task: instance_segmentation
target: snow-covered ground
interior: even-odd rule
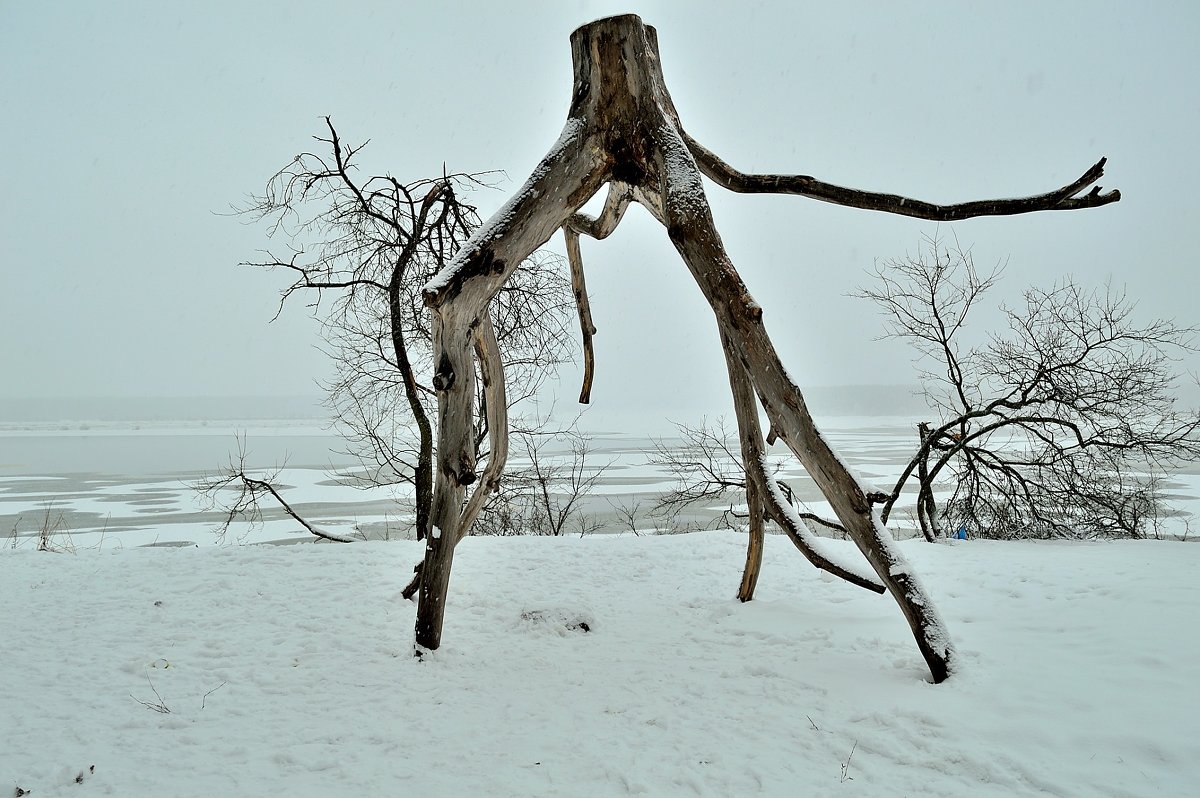
[[[959,670],[946,684],[932,685],[895,603],[813,570],[783,537],[770,536],[757,600],[743,606],[734,600],[744,536],[719,532],[663,537],[467,539],[458,550],[442,648],[421,662],[411,658],[413,606],[398,595],[422,549],[408,541],[333,545],[78,549],[74,554],[38,552],[29,544],[0,552],[0,663],[0,795],[62,796],[687,796],[1194,796],[1200,783],[1200,688],[1197,684],[1200,545],[1173,542],[901,544],[938,601],[959,649]]]
[[[933,687],[895,603],[813,570],[784,538],[771,536],[756,602],[734,602],[745,538],[734,531],[658,537],[599,535],[583,539],[469,539],[457,554],[443,648],[420,663],[411,657],[414,606],[399,596],[422,549],[411,540],[323,546],[278,513],[257,529],[239,526],[223,542],[300,542],[299,546],[222,545],[189,483],[220,465],[238,442],[218,424],[96,422],[85,425],[0,424],[0,676],[0,795],[241,796],[605,796],[609,795],[1082,796],[1200,795],[1200,689],[1196,685],[1199,545],[1171,542],[902,544],[936,599],[958,646],[960,669],[948,683]],[[307,423],[259,421],[239,428],[257,468],[286,463],[278,481],[291,501],[328,529],[347,534],[368,524],[405,527],[392,494],[347,488],[328,432]],[[866,479],[887,485],[912,449],[910,419],[841,417],[822,424],[832,443]],[[610,434],[597,439],[597,503],[649,501],[670,482],[647,461],[648,438]],[[1200,473],[1181,473],[1172,482],[1171,503],[1192,514],[1200,510]],[[818,512],[826,508],[797,464],[784,459],[782,473]],[[51,526],[53,552],[36,551],[40,526]],[[827,541],[843,557],[857,556],[844,541]]]

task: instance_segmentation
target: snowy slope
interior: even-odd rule
[[[54,555],[24,548],[0,553],[0,797],[24,788],[35,798],[70,796],[674,796],[1191,796],[1200,784],[1200,717],[1196,672],[1199,545],[1160,542],[903,544],[943,610],[961,654],[961,671],[945,685],[933,686],[894,603],[816,572],[782,537],[769,537],[758,600],[743,606],[734,601],[744,539],[732,532],[655,538],[469,539],[459,547],[442,650],[420,663],[410,656],[413,606],[398,595],[421,551],[417,543],[107,550]]]

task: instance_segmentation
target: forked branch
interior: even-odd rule
[[[722,340],[738,424],[752,528],[755,521],[754,515],[764,513],[776,522],[806,559],[814,566],[854,584],[881,594],[885,592],[885,586],[865,569],[838,563],[820,551],[814,535],[810,532],[784,497],[776,482],[768,472],[757,403],[751,376],[736,355],[736,344],[723,332]],[[751,570],[758,568],[752,552],[756,541],[751,537],[751,550],[743,580],[743,592],[748,583],[752,586]],[[751,597],[743,593],[739,596],[744,602]]]
[[[486,502],[489,495],[498,489],[501,474],[507,461],[509,438],[507,407],[503,368],[495,331],[487,311],[485,310],[475,331],[475,350],[484,392],[489,442],[489,458],[482,475],[462,512],[458,530],[459,537],[466,534]]]

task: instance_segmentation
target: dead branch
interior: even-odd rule
[[[738,193],[760,193],[797,195],[848,207],[884,212],[928,220],[948,222],[983,216],[1004,216],[1051,210],[1074,210],[1098,207],[1121,200],[1118,189],[1101,194],[1099,185],[1081,197],[1077,195],[1102,177],[1106,158],[1102,158],[1073,182],[1053,191],[1023,198],[979,200],[955,204],[942,205],[891,194],[865,191],[829,184],[806,175],[750,175],[736,170],[683,131],[683,136],[701,171],[720,186]]]
[[[581,342],[584,360],[584,374],[579,399],[580,404],[589,404],[594,375],[594,350],[591,338],[597,333],[591,315],[579,242],[579,234],[569,226],[563,227],[567,255],[571,270],[572,286],[577,308],[581,331]]]
[[[761,555],[762,517],[767,514],[782,529],[797,548],[814,566],[858,586],[880,593],[885,592],[886,587],[869,572],[836,562],[820,550],[817,540],[801,522],[778,488],[777,481],[769,475],[753,384],[746,368],[731,354],[736,350],[731,341],[723,340],[724,348],[739,429],[747,498],[750,512],[751,534],[743,587],[749,586],[748,592],[740,593],[738,597],[745,602],[751,598]],[[758,524],[758,540],[754,534],[756,519]]]
[[[210,508],[220,508],[225,516],[217,531],[222,538],[236,520],[246,518],[254,525],[262,522],[261,498],[265,495],[269,496],[294,520],[315,537],[333,542],[348,543],[355,542],[351,538],[324,531],[305,520],[283,497],[271,482],[279,472],[269,475],[264,479],[252,477],[246,472],[244,444],[239,441],[239,456],[235,463],[232,458],[229,465],[220,475],[197,482],[193,487]],[[237,490],[232,499],[227,498],[225,492],[230,489]]]

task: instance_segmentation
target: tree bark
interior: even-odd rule
[[[408,350],[404,337],[399,291],[402,270],[397,268],[389,288],[389,310],[391,318],[391,336],[396,364],[401,376],[407,403],[418,430],[418,459],[414,472],[416,540],[420,541],[428,537],[430,530],[430,513],[433,489],[433,433],[425,408],[420,399],[418,382],[408,354]]]
[[[434,382],[439,394],[439,471],[432,512],[432,529],[427,539],[425,556],[417,575],[419,596],[415,640],[417,653],[439,648],[454,549],[467,532],[490,493],[497,489],[508,451],[507,399],[505,395],[502,365],[493,326],[485,308],[481,317],[448,330],[441,317],[435,316],[435,351],[440,357]],[[482,481],[476,478],[473,433],[473,410],[475,371],[470,352],[472,339],[479,361],[489,419],[490,453]],[[463,506],[466,485],[478,483],[469,501]],[[444,400],[447,395],[459,400],[457,407]]]
[[[594,375],[594,352],[591,338],[597,333],[591,315],[579,242],[580,234],[586,234],[597,240],[605,239],[615,230],[632,199],[632,191],[628,185],[615,182],[609,184],[609,192],[600,215],[594,219],[582,213],[573,215],[563,227],[566,249],[572,276],[572,287],[579,315],[581,330],[581,340],[584,356],[584,375],[579,400],[581,404],[589,404]]]
[[[701,178],[702,171],[729,189],[799,194],[841,204],[931,218],[958,219],[972,215],[1095,206],[1120,198],[1116,192],[1075,197],[1102,173],[1103,160],[1067,187],[1036,197],[945,206],[836,187],[803,177],[741,175],[695,142],[683,130],[663,79],[655,30],[632,14],[599,20],[577,29],[571,38],[574,67],[574,90],[567,123],[558,142],[518,192],[425,289],[426,303],[433,309],[440,426],[433,537],[427,549],[417,624],[417,648],[437,648],[454,545],[470,522],[463,512],[464,487],[477,479],[469,445],[474,393],[469,331],[486,313],[486,307],[519,262],[565,225],[573,265],[583,277],[577,237],[581,233],[600,239],[612,231],[630,198],[644,205],[662,224],[712,308],[723,340],[746,462],[753,533],[740,595],[749,599],[758,574],[754,518],[760,526],[764,507],[784,515],[772,493],[773,483],[760,474],[762,438],[755,395],[765,411],[773,435],[782,438],[809,472],[879,579],[859,578],[858,584],[890,591],[906,617],[936,683],[950,675],[954,649],[931,600],[885,529],[864,488],[818,432],[798,387],[784,369],[762,322],[762,312],[729,260],[713,221]],[[600,220],[574,215],[606,181],[614,187]],[[585,289],[580,305],[586,352],[591,348]],[[590,366],[583,396],[590,390]]]
[[[746,562],[738,592],[738,601],[747,602],[753,599],[761,569],[765,538],[763,501],[756,487],[748,481],[746,489],[746,495],[748,511],[748,537]]]
[[[929,447],[932,442],[932,431],[928,424],[922,423],[917,426],[921,446],[918,453],[921,458],[917,461],[918,483],[918,495],[916,505],[919,526],[924,536],[928,542],[934,542],[938,536],[936,506],[929,477],[928,463]]]
[[[779,486],[769,473],[758,414],[759,410],[751,377],[746,368],[735,355],[735,345],[722,334],[722,339],[738,425],[748,504],[751,515],[769,516],[785,533],[801,553],[816,567],[864,588],[883,594],[886,589],[871,573],[836,562],[818,550],[818,545],[799,514],[794,512]],[[762,544],[762,528],[760,523],[757,537],[753,524],[750,528],[747,558],[739,598],[742,602],[751,600],[760,565]]]
[[[751,601],[759,578],[765,541],[764,517],[766,513],[761,482],[752,476],[756,464],[761,463],[763,452],[757,405],[754,400],[753,387],[746,371],[738,361],[730,356],[731,350],[726,340],[722,338],[739,431],[742,458],[745,469],[745,489],[748,517],[748,534],[746,562],[738,593],[738,599],[743,602]]]

